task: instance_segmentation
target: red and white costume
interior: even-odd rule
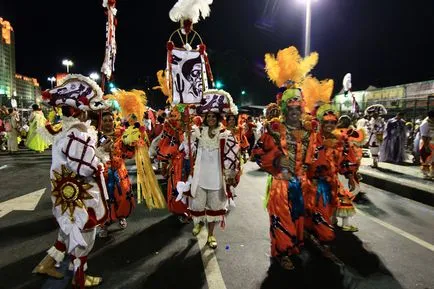
[[[193,177],[191,181],[191,193],[192,199],[190,205],[190,212],[193,218],[195,224],[206,221],[209,222],[216,222],[223,221],[227,206],[228,199],[232,199],[232,195],[231,188],[226,185],[226,178],[234,178],[238,172],[239,152],[239,146],[231,132],[221,127],[216,128],[214,132],[214,137],[210,138],[208,132],[209,127],[205,126],[201,128],[195,127],[192,135],[194,139],[198,140],[198,144],[195,161]]]

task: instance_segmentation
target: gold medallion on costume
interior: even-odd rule
[[[77,174],[71,171],[63,165],[60,173],[54,170],[53,171],[55,178],[51,180],[52,184],[52,196],[56,197],[55,206],[61,206],[62,214],[68,209],[71,221],[74,221],[74,212],[76,207],[85,208],[84,200],[94,198],[86,191],[93,187],[91,184],[85,183],[79,177],[78,179]]]

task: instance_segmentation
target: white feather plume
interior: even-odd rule
[[[352,86],[351,73],[348,73],[344,76],[343,81],[343,85],[344,91],[348,91],[351,90]]]
[[[178,0],[170,11],[169,14],[170,19],[174,22],[178,22],[182,20],[189,19],[194,23],[197,23],[202,16],[202,20],[209,16],[211,11],[209,6],[212,4],[213,0]]]

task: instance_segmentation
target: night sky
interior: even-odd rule
[[[365,89],[370,85],[380,87],[425,80],[434,79],[434,49],[433,45],[434,11],[434,0],[318,0],[312,4],[312,25],[311,50],[319,52],[319,63],[312,73],[320,79],[331,78],[335,80],[335,92],[340,91],[343,75],[348,72],[353,73],[353,86],[354,90]],[[304,44],[304,4],[299,0],[278,0],[276,13],[263,13],[267,0],[214,0],[211,9],[211,16],[194,27],[202,36],[207,46],[214,77],[222,80],[226,88],[237,101],[241,90],[246,90],[253,104],[265,104],[274,100],[276,89],[266,78],[263,68],[263,57],[266,52],[276,52],[280,49],[294,44],[303,54]],[[38,78],[43,88],[48,88],[47,77],[66,70],[61,64],[62,59],[68,58],[74,61],[72,72],[87,74],[100,69],[104,55],[105,37],[105,15],[100,0],[53,1],[0,0],[0,17],[10,21],[15,30],[16,48],[16,68],[18,73]],[[155,71],[165,68],[166,50],[165,46],[170,33],[178,28],[178,24],[171,22],[167,13],[177,0],[117,0],[118,16],[117,36],[118,50],[114,82],[121,88],[143,88],[156,85]],[[151,104],[161,103],[153,98],[162,97],[154,92],[150,98]],[[265,28],[264,23],[272,24]]]

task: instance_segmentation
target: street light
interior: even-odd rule
[[[73,66],[73,62],[71,60],[65,59],[62,61],[62,65],[66,66],[67,70],[68,75],[69,73],[69,67],[72,66]]]
[[[92,80],[96,81],[99,80],[100,77],[98,73],[94,72],[89,75],[89,76]]]
[[[310,48],[311,28],[311,5],[313,0],[303,0],[304,3],[305,1],[306,7],[306,14],[305,18],[306,22],[305,27],[305,48],[304,52],[307,57],[310,52]]]
[[[241,92],[241,95],[245,95],[246,93],[245,89],[244,91],[243,89]]]
[[[49,77],[47,79],[51,84],[51,88],[53,88],[53,84],[56,80],[57,79],[53,76]]]

